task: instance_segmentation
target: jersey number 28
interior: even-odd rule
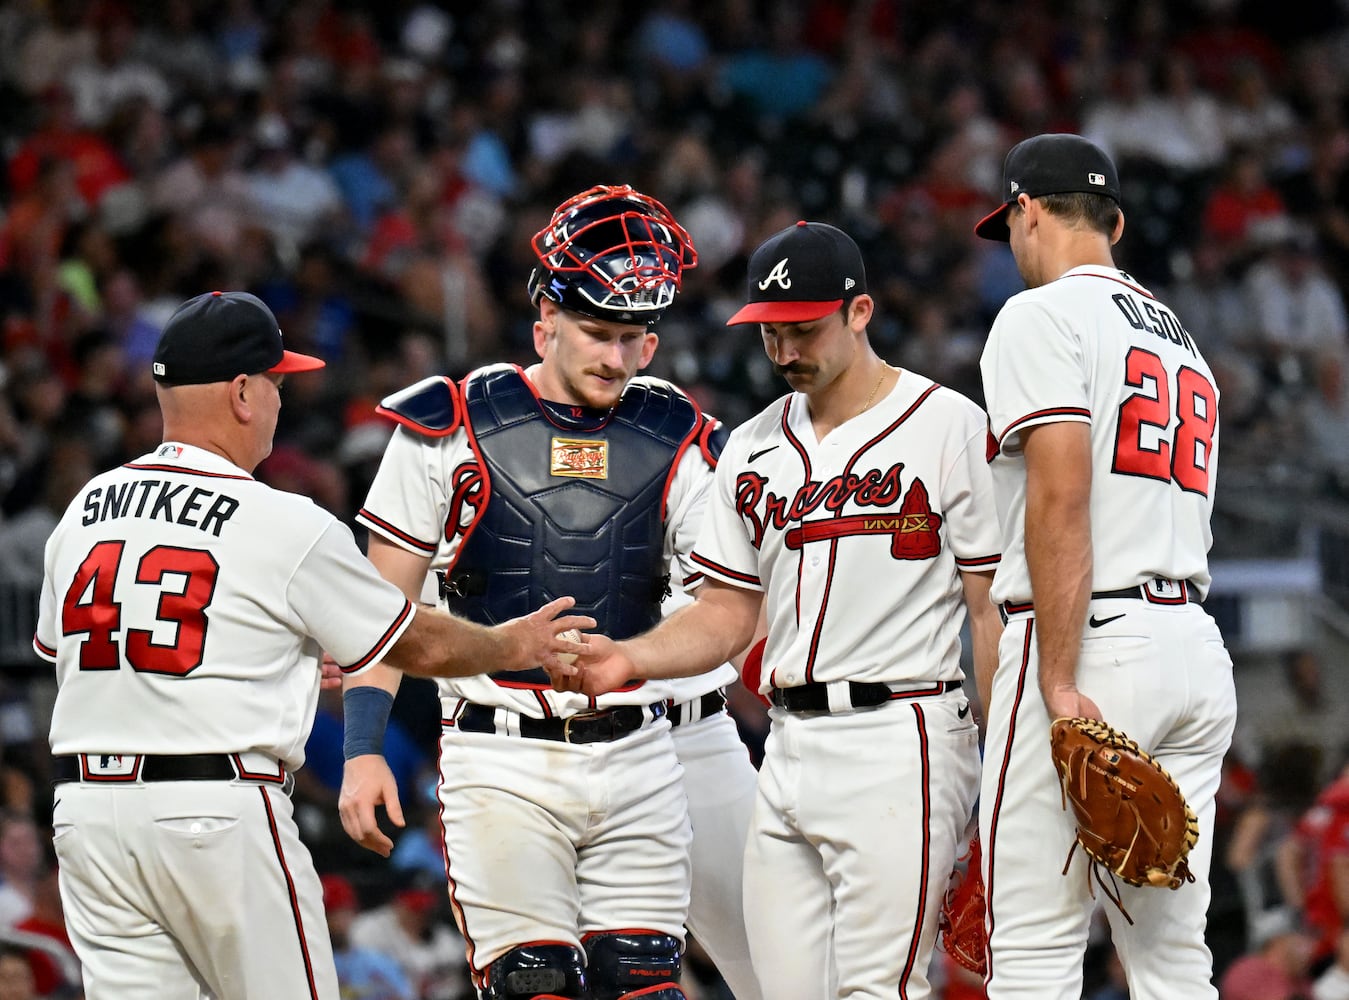
[[[155,644],[151,630],[128,628],[124,638],[126,660],[137,671],[182,677],[201,665],[208,619],[206,612],[214,593],[219,566],[208,551],[158,545],[146,552],[138,562],[135,583],[161,587],[156,616],[159,621],[177,624],[174,642]],[[114,592],[125,541],[102,541],[93,546],[76,571],[62,604],[62,629],[65,636],[88,633],[80,648],[80,670],[114,670],[120,667],[119,645],[115,636],[121,632],[121,604]],[[186,577],[181,593],[163,589],[166,575]]]
[[[1171,397],[1171,379],[1159,355],[1135,346],[1126,357],[1126,385],[1141,391],[1128,397],[1119,408],[1113,472],[1175,483],[1183,490],[1209,496],[1211,474],[1211,457],[1217,418],[1216,391],[1207,378],[1197,370],[1182,366],[1176,375],[1174,408]],[[1150,381],[1155,387],[1155,395],[1144,395]],[[1174,416],[1176,423],[1173,435],[1166,435]],[[1150,429],[1149,443],[1144,444],[1144,428]]]

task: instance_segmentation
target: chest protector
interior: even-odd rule
[[[487,503],[459,549],[443,587],[451,611],[484,624],[496,624],[528,613],[562,595],[576,597],[575,612],[595,617],[599,631],[616,639],[630,638],[657,623],[669,580],[664,549],[664,502],[681,455],[703,429],[701,413],[685,395],[666,382],[642,379],[630,383],[613,412],[568,418],[566,410],[542,404],[518,369],[496,369],[468,378],[464,385],[465,416],[486,483]],[[495,674],[494,679],[513,685],[549,684],[544,670]]]

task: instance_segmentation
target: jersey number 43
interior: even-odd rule
[[[1127,354],[1125,384],[1136,391],[1119,406],[1113,472],[1176,483],[1182,490],[1208,496],[1210,491],[1212,451],[1217,419],[1217,393],[1207,377],[1197,370],[1183,365],[1176,374],[1173,404],[1170,376],[1160,356],[1137,346]],[[1174,422],[1174,432],[1167,433]]]
[[[126,660],[136,671],[184,677],[202,663],[208,617],[206,613],[215,590],[219,567],[211,552],[170,546],[155,546],[139,559],[134,583],[160,588],[156,620],[177,625],[172,643],[155,643],[152,630],[127,628],[124,638]],[[126,542],[105,540],[94,545],[76,571],[62,603],[62,635],[88,634],[80,646],[79,665],[81,670],[115,670],[121,667],[121,652],[117,638],[122,632],[122,605],[114,591]],[[179,593],[166,588],[167,576],[176,576],[184,580]]]

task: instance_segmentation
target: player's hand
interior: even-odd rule
[[[540,666],[564,676],[575,672],[575,668],[559,659],[556,654],[563,653],[578,655],[587,649],[585,642],[577,642],[561,637],[561,633],[572,629],[583,631],[597,627],[595,619],[582,615],[562,615],[574,605],[576,600],[569,596],[556,599],[530,614],[506,622],[494,627],[502,634],[504,650],[496,665],[497,669],[512,671],[530,669]]]
[[[342,684],[342,674],[340,666],[334,658],[328,653],[324,652],[321,664],[321,677],[320,686],[321,690],[327,690],[340,688]]]
[[[1051,721],[1060,718],[1086,718],[1104,722],[1103,714],[1094,701],[1081,692],[1072,684],[1066,684],[1041,692]]]
[[[602,634],[587,635],[583,652],[579,655],[575,666],[579,669],[577,675],[570,679],[573,683],[562,690],[571,690],[594,696],[614,691],[631,681],[637,673],[636,665],[627,654],[623,645]]]
[[[376,818],[375,806],[384,805],[391,823],[401,828],[405,823],[397,788],[393,775],[384,757],[376,753],[351,758],[345,762],[338,807],[343,827],[348,836],[363,847],[387,858],[394,847],[392,840],[381,831]]]

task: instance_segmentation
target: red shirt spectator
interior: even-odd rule
[[[1309,879],[1303,905],[1305,922],[1317,937],[1315,954],[1318,958],[1333,954],[1339,934],[1344,925],[1344,908],[1349,902],[1349,771],[1345,771],[1319,795],[1315,804],[1302,817],[1292,835],[1299,846],[1303,872]]]

